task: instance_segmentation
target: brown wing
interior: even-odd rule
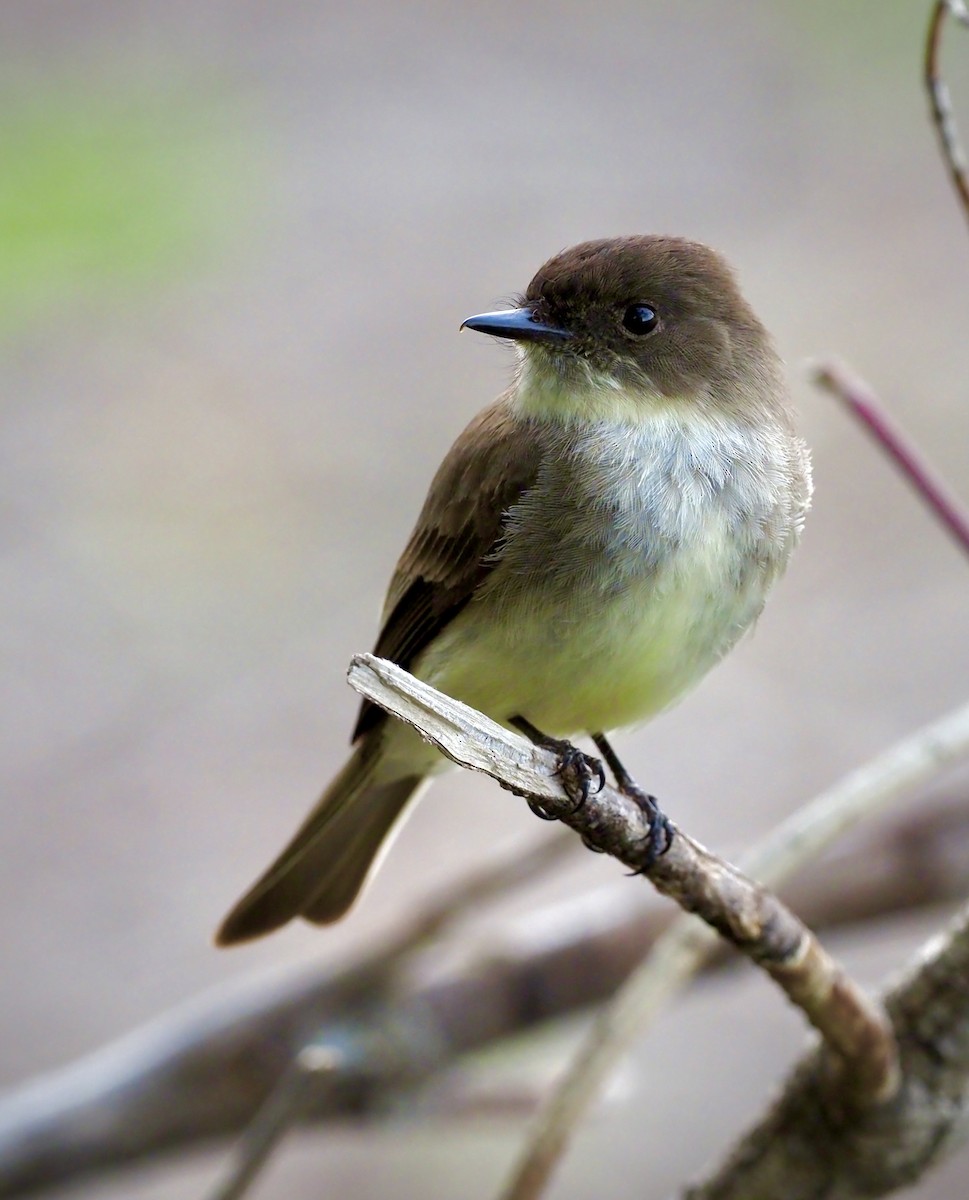
[[[416,526],[396,568],[385,603],[382,628],[373,652],[408,669],[433,638],[462,610],[495,563],[489,557],[501,538],[505,513],[535,481],[542,454],[534,425],[511,412],[507,393],[478,415],[454,443],[434,478]],[[364,700],[354,732],[353,741],[380,724],[387,714],[377,706]]]

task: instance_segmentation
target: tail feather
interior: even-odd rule
[[[270,932],[298,916],[322,925],[336,921],[349,909],[364,884],[388,832],[423,779],[417,775],[386,782],[373,781],[373,758],[362,745],[352,756],[280,855],[234,906],[217,931],[216,944],[225,946],[259,937]]]

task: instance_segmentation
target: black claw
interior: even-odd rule
[[[553,814],[548,812],[540,803],[529,796],[525,796],[527,805],[533,814],[543,820],[552,821],[559,819]]]
[[[612,770],[620,791],[635,801],[647,820],[648,833],[644,843],[642,864],[635,874],[647,873],[671,847],[676,828],[661,810],[655,797],[648,794],[637,785],[619,759],[605,735],[601,733],[594,733],[592,738]]]
[[[589,795],[598,793],[605,784],[605,774],[603,765],[600,760],[584,753],[566,741],[559,749],[559,762],[556,770],[556,774],[573,805],[573,812],[580,811],[588,799]],[[598,781],[595,793],[591,792],[591,784],[594,778]]]
[[[675,833],[675,826],[661,810],[655,797],[647,794],[635,786],[626,792],[639,806],[648,823],[648,834],[644,840],[642,864],[634,874],[647,874],[658,860],[666,854],[671,847]]]
[[[558,755],[556,774],[573,805],[573,812],[580,811],[590,795],[598,793],[605,786],[606,778],[604,765],[600,759],[586,754],[566,740],[544,734],[523,717],[517,716],[511,719],[510,724],[522,731],[535,745],[551,750]],[[529,806],[535,814],[545,819],[555,819],[540,806],[531,801]],[[590,786],[594,777],[599,781],[594,793],[590,793]]]

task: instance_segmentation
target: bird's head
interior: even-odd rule
[[[462,326],[517,342],[521,355],[520,391],[523,404],[551,410],[571,407],[604,416],[612,408],[636,415],[642,406],[694,404],[728,407],[758,404],[783,392],[776,358],[767,333],[739,291],[733,273],[721,256],[705,245],[679,238],[648,235],[585,242],[560,253],[541,266],[516,308],[469,317]]]

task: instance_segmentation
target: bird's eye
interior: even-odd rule
[[[640,303],[630,305],[625,309],[622,319],[622,324],[625,329],[636,336],[641,336],[652,332],[658,324],[658,316],[652,307],[647,304]]]

